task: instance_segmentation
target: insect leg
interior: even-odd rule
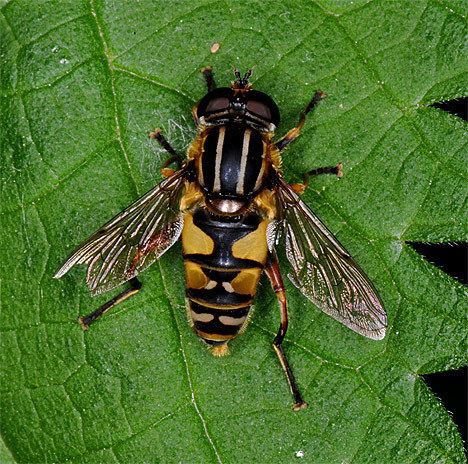
[[[310,177],[319,175],[324,174],[334,174],[338,176],[338,177],[342,177],[342,164],[341,162],[334,166],[322,167],[314,169],[305,174],[306,176]]]
[[[340,161],[336,166],[332,166],[317,168],[312,170],[308,172],[303,175],[303,182],[299,183],[291,184],[291,187],[297,192],[295,193],[303,194],[308,185],[310,177],[317,176],[323,174],[334,174],[341,179],[342,175],[342,164]]]
[[[171,156],[164,164],[162,169],[164,175],[164,169],[175,161],[179,170],[182,166],[183,158],[175,150],[169,143],[162,134],[160,128],[156,128],[155,131],[149,134],[149,137],[158,141],[159,143]]]
[[[295,402],[292,409],[296,411],[307,408],[307,404],[303,399],[300,393],[294,376],[286,357],[282,347],[282,342],[286,333],[288,325],[287,301],[286,300],[284,283],[280,272],[278,260],[275,253],[270,253],[265,270],[273,289],[277,296],[281,312],[281,321],[279,330],[273,342],[273,347],[278,357],[287,379],[292,394]]]
[[[88,330],[89,325],[106,313],[113,307],[129,298],[137,293],[141,289],[142,285],[140,281],[136,278],[132,278],[129,282],[131,287],[105,303],[96,310],[86,316],[79,316],[78,321],[84,330]]]
[[[325,95],[325,93],[321,91],[316,91],[312,99],[304,110],[301,112],[299,122],[297,126],[291,129],[288,133],[275,143],[275,147],[280,151],[281,151],[288,145],[298,137],[303,126],[304,126],[306,117],[309,112],[313,110],[318,103]]]
[[[201,70],[205,79],[207,87],[207,91],[210,92],[216,88],[216,84],[213,75],[212,67],[211,66],[207,66]]]

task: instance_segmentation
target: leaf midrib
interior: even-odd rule
[[[123,142],[121,126],[120,121],[121,117],[118,110],[117,97],[117,92],[112,61],[106,39],[94,5],[94,0],[89,0],[89,4],[91,12],[99,37],[102,52],[107,63],[107,69],[109,76],[112,98],[115,127],[115,133],[120,147],[120,151],[124,158],[128,172],[133,184],[133,187],[137,195],[140,195],[138,184],[132,170],[131,164]],[[171,308],[175,326],[177,331],[182,359],[186,374],[188,387],[190,391],[191,403],[200,421],[202,432],[206,439],[218,463],[222,463],[219,453],[208,431],[206,420],[201,412],[196,400],[195,393],[184,347],[181,332],[177,320],[173,303],[170,298],[166,298]],[[158,261],[159,270],[165,291],[164,294],[169,295],[164,276],[160,263]]]

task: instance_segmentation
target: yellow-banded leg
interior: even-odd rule
[[[99,318],[109,311],[110,309],[134,295],[141,289],[142,285],[140,281],[136,278],[132,278],[129,282],[130,284],[130,288],[122,292],[118,295],[102,305],[98,309],[91,313],[86,316],[80,316],[78,320],[84,331],[88,330],[90,324],[94,322]]]
[[[280,151],[281,151],[292,142],[300,135],[300,132],[304,125],[306,117],[309,112],[313,110],[318,103],[325,95],[325,93],[321,91],[316,91],[312,99],[304,110],[301,112],[299,122],[297,126],[288,131],[288,133],[275,143],[275,147]]]
[[[312,99],[304,110],[301,112],[299,122],[297,126],[288,131],[288,133],[275,143],[275,147],[280,151],[284,149],[300,135],[300,132],[304,125],[307,114],[313,110],[321,99],[322,99],[327,95],[321,91],[316,91]],[[292,184],[291,186],[297,193],[302,194],[308,186],[308,181],[310,177],[322,174],[334,174],[342,178],[342,163],[339,163],[335,166],[322,167],[314,169],[304,174],[302,183]]]
[[[287,300],[286,300],[284,283],[281,274],[277,257],[275,253],[270,253],[266,264],[265,271],[271,283],[273,289],[278,299],[281,313],[281,321],[279,330],[273,342],[273,347],[279,359],[294,398],[294,404],[292,408],[295,411],[307,408],[308,404],[303,399],[298,388],[295,378],[289,364],[282,347],[282,342],[286,334],[288,323]]]
[[[340,178],[343,176],[342,171],[342,164],[341,162],[334,166],[330,166],[318,168],[312,170],[304,174],[303,175],[303,182],[299,183],[291,184],[291,186],[298,194],[303,194],[309,183],[309,178],[315,176],[323,174],[333,174]]]
[[[181,169],[183,160],[182,156],[178,154],[175,150],[169,143],[162,134],[160,128],[156,128],[154,131],[149,134],[150,138],[158,141],[158,143],[172,156],[162,165],[161,172],[164,177],[170,177],[174,172],[174,170],[168,168],[169,165],[175,162],[177,166],[177,169]]]

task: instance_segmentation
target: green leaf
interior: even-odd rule
[[[467,94],[466,2],[443,0],[345,0],[220,2],[198,1],[10,1],[0,9],[1,80],[0,113],[1,191],[0,420],[2,462],[35,463],[251,462],[366,463],[464,463],[461,439],[449,416],[421,379],[420,374],[458,367],[466,362],[466,300],[463,287],[419,256],[405,242],[466,240],[466,123],[429,105]],[[285,348],[309,408],[296,414],[290,410],[292,400],[271,343],[279,323],[278,305],[265,279],[258,292],[254,316],[246,332],[231,344],[231,356],[214,359],[190,330],[185,315],[183,269],[179,244],[142,276],[144,290],[83,333],[75,319],[96,308],[111,296],[89,297],[82,269],[75,269],[59,282],[51,278],[64,258],[84,238],[160,180],[159,168],[167,156],[147,135],[156,126],[183,152],[194,134],[190,109],[206,90],[199,69],[212,64],[219,84],[226,85],[232,78],[232,67],[254,68],[253,86],[272,95],[282,111],[281,134],[293,126],[316,88],[329,94],[308,120],[302,136],[283,156],[286,179],[297,181],[306,170],[343,161],[344,178],[314,178],[304,198],[368,273],[383,298],[389,317],[388,336],[381,342],[366,340],[319,312],[291,284],[287,287],[291,319]],[[219,42],[220,50],[212,55],[210,46]]]

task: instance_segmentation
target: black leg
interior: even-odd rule
[[[307,188],[309,179],[311,177],[320,175],[325,174],[333,174],[341,178],[343,174],[342,173],[342,164],[341,162],[336,165],[337,166],[332,166],[317,168],[312,170],[308,172],[303,175],[303,179],[304,189]]]
[[[206,82],[207,87],[207,91],[210,92],[216,88],[216,84],[214,78],[212,68],[211,66],[208,66],[204,68],[203,67],[202,72]]]
[[[267,275],[270,280],[273,289],[278,299],[281,312],[281,321],[279,330],[273,342],[273,347],[278,357],[284,372],[294,399],[293,411],[297,411],[307,408],[307,404],[303,399],[298,388],[295,378],[289,364],[282,347],[282,342],[286,334],[288,323],[287,303],[285,293],[285,289],[276,255],[271,253],[269,256],[265,270]]]
[[[341,178],[343,174],[342,173],[342,164],[340,161],[336,166],[332,166],[317,168],[312,170],[308,172],[303,175],[303,183],[298,183],[290,184],[293,189],[296,193],[303,194],[306,188],[308,187],[309,179],[311,177],[323,174],[333,174]]]
[[[325,93],[321,91],[316,91],[312,99],[307,106],[301,113],[298,125],[292,129],[283,137],[275,143],[275,147],[280,151],[281,151],[299,136],[301,130],[304,125],[307,114],[313,110],[320,100],[324,98]]]
[[[163,165],[163,169],[170,165],[171,163],[176,162],[179,170],[182,165],[183,159],[175,150],[169,143],[162,134],[160,128],[156,128],[155,131],[149,134],[149,137],[158,141],[159,143],[171,156]]]
[[[110,310],[110,309],[134,295],[141,289],[142,285],[140,281],[136,278],[132,278],[129,282],[131,286],[130,288],[122,292],[118,295],[102,305],[95,311],[91,313],[86,316],[79,316],[78,321],[84,330],[88,330],[90,324],[95,321]]]
[[[342,163],[338,163],[336,166],[332,166],[317,168],[312,170],[305,174],[310,177],[319,175],[324,174],[334,174],[338,176],[338,177],[342,177]]]

